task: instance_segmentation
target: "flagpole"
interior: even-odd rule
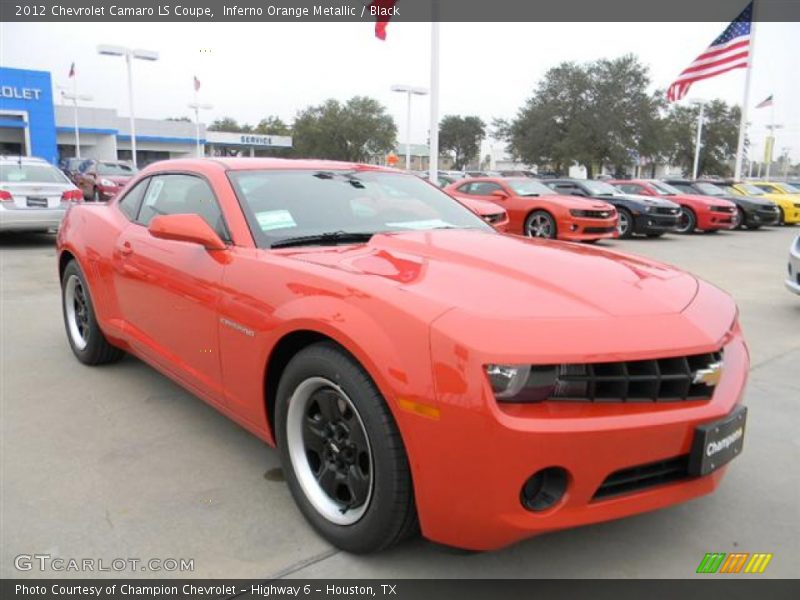
[[[80,146],[79,126],[78,111],[78,97],[77,74],[76,69],[73,74],[73,95],[74,117],[74,128],[76,144],[76,158],[81,159]]]
[[[737,181],[741,180],[744,145],[746,134],[748,109],[750,98],[750,91],[752,68],[754,61],[755,54],[756,22],[756,9],[757,1],[753,0],[753,10],[751,16],[750,39],[748,61],[746,71],[744,92],[742,105],[736,156],[734,174],[734,179]]]
[[[429,180],[434,183],[438,181],[439,133],[438,129],[439,93],[439,41],[438,0],[431,0],[432,11],[430,61],[430,119]]]

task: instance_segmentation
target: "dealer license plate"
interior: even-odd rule
[[[747,407],[740,406],[723,419],[701,425],[696,427],[689,464],[689,474],[693,476],[704,476],[718,469],[732,460],[741,453],[743,446],[747,412]]]
[[[43,197],[32,197],[28,196],[27,199],[27,207],[39,207],[44,208],[48,207],[48,199]]]

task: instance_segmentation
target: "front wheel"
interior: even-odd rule
[[[557,231],[555,221],[549,213],[539,210],[532,213],[528,216],[525,222],[524,232],[526,236],[550,239],[555,239],[557,236]]]
[[[96,316],[89,289],[84,276],[76,261],[72,260],[67,264],[62,277],[62,307],[65,326],[69,343],[74,354],[79,361],[88,365],[99,365],[117,361],[124,355],[123,351],[110,344],[100,328]]]
[[[333,343],[319,343],[307,347],[294,356],[285,369],[279,384],[276,403],[276,437],[284,471],[293,497],[307,520],[330,543],[348,552],[365,553],[386,549],[416,531],[417,524],[410,470],[400,434],[385,401],[370,377],[353,358]]]
[[[681,207],[681,213],[676,230],[677,233],[684,234],[689,234],[693,233],[697,225],[697,219],[692,209],[685,207]]]
[[[743,228],[746,223],[746,218],[743,210],[741,207],[737,207],[736,211],[733,216],[732,221],[732,229],[738,230]]]
[[[633,235],[634,221],[632,213],[628,210],[624,208],[618,208],[618,227],[619,237],[623,239],[629,238]]]

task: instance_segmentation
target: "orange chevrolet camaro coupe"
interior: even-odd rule
[[[412,175],[374,166],[310,160],[254,159],[190,159],[159,162],[141,171],[110,204],[80,203],[71,206],[58,235],[58,261],[67,338],[76,358],[89,366],[115,361],[126,351],[142,359],[278,449],[290,490],[307,521],[332,544],[356,553],[383,549],[418,531],[435,542],[471,549],[493,549],[544,532],[618,518],[675,504],[713,491],[742,447],[746,413],[741,401],[750,362],[733,300],[722,291],[675,268],[633,256],[562,242],[503,235],[442,191]]]

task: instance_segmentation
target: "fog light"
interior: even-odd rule
[[[521,491],[521,502],[526,509],[533,511],[542,511],[552,507],[563,497],[567,486],[567,471],[560,467],[548,467],[533,474],[524,484]]]
[[[570,230],[574,232],[578,230],[578,225],[574,224],[573,223],[570,227]]]

